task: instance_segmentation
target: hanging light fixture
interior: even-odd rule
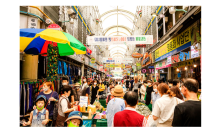
[[[179,71],[179,68],[177,68],[177,71]]]
[[[196,64],[193,65],[196,69],[197,65]]]
[[[185,70],[187,70],[187,67],[185,67]]]

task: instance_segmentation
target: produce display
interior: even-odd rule
[[[136,107],[136,111],[140,114],[146,117],[149,115],[151,115],[152,112],[150,110],[144,103],[138,103]]]

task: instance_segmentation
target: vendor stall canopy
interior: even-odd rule
[[[20,51],[23,52],[23,51],[27,54],[31,54],[36,55],[40,54],[46,56],[47,52],[48,44],[53,44],[53,46],[58,46],[58,51],[60,56],[62,56],[73,55],[75,51],[76,54],[86,54],[86,47],[74,37],[70,34],[61,31],[50,29],[20,29]]]

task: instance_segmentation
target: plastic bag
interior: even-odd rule
[[[147,122],[148,127],[157,127],[157,122],[153,120],[153,116],[151,115],[149,115]]]

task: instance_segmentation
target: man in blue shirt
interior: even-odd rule
[[[122,86],[118,85],[117,85],[114,90],[114,92],[112,92],[112,94],[114,97],[114,98],[110,100],[107,106],[107,125],[108,127],[112,127],[112,123],[114,118],[114,116],[117,112],[122,111],[125,109],[125,103],[123,99],[124,94]]]

